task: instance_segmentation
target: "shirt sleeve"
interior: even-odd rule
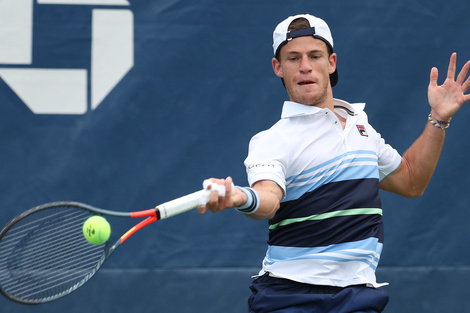
[[[379,181],[381,181],[398,168],[402,160],[402,156],[390,145],[385,142],[380,133],[376,131],[368,121],[367,115],[364,111],[360,117],[364,119],[363,121],[369,125],[371,131],[369,133],[372,137],[375,142],[376,151],[378,156]]]
[[[379,181],[383,180],[387,176],[397,169],[401,162],[402,158],[400,154],[388,144],[387,145],[382,137],[380,143],[379,157],[378,161],[379,173]]]
[[[280,133],[272,129],[257,134],[250,140],[248,155],[245,161],[248,181],[251,187],[255,183],[262,180],[268,180],[273,181],[281,187],[286,193],[286,170],[289,158],[289,150],[287,144]]]
[[[402,158],[400,154],[391,146],[385,142],[381,135],[372,128],[374,133],[375,139],[377,142],[378,163],[379,177],[379,181],[383,180],[387,176],[397,169],[401,162]]]

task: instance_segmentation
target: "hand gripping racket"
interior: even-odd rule
[[[75,202],[56,202],[44,204],[33,208],[13,218],[0,232],[0,292],[13,301],[25,304],[39,304],[52,301],[67,295],[79,288],[92,277],[115,250],[126,240],[136,232],[146,226],[158,220],[165,219],[190,210],[196,208],[202,199],[208,201],[211,191],[204,189],[162,204],[152,209],[142,211],[125,213],[99,209],[86,204]],[[113,245],[109,240],[105,243],[100,245],[90,244],[85,238],[82,231],[83,223],[90,217],[95,215],[134,218],[146,218],[127,231]]]

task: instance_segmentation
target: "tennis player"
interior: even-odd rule
[[[245,161],[250,187],[236,187],[234,196],[227,197],[213,190],[209,204],[198,208],[201,214],[209,210],[216,212],[232,207],[252,218],[269,220],[269,232],[268,249],[259,274],[251,285],[252,295],[249,300],[249,312],[330,312],[382,312],[388,301],[387,292],[381,288],[384,284],[376,281],[375,273],[382,249],[383,239],[382,209],[378,188],[408,197],[417,197],[422,195],[436,167],[451,118],[470,97],[466,92],[470,86],[470,78],[466,78],[470,65],[469,60],[456,78],[456,53],[451,56],[446,79],[442,86],[437,84],[438,72],[436,68],[431,69],[428,96],[430,111],[423,133],[402,156],[382,139],[368,122],[363,103],[351,103],[333,98],[332,87],[338,82],[337,56],[333,51],[334,45],[329,27],[322,19],[309,15],[290,16],[277,26],[273,35],[274,56],[272,63],[275,74],[282,79],[290,99],[284,103],[280,120],[269,129],[254,136],[250,142],[248,155]],[[227,196],[231,194],[232,178],[223,179],[210,178],[211,183],[224,184]]]

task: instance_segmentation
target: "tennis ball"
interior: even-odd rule
[[[83,225],[83,234],[87,241],[93,244],[97,245],[102,244],[109,239],[111,233],[111,229],[110,225],[106,219],[100,216],[95,215],[87,219]]]

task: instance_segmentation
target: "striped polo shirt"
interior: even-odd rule
[[[351,104],[341,100],[334,99],[335,112],[347,120],[344,130],[335,114],[330,110],[288,102],[284,103],[281,119],[269,129],[254,136],[250,142],[248,156],[245,162],[250,185],[261,180],[275,181],[286,193],[277,214],[269,221],[269,233],[268,248],[260,275],[268,272],[272,276],[317,285],[344,286],[362,284],[377,287],[383,285],[376,282],[375,272],[382,251],[383,237],[382,209],[379,193],[379,181],[395,170],[401,162],[401,156],[381,138],[368,122],[363,103]]]

